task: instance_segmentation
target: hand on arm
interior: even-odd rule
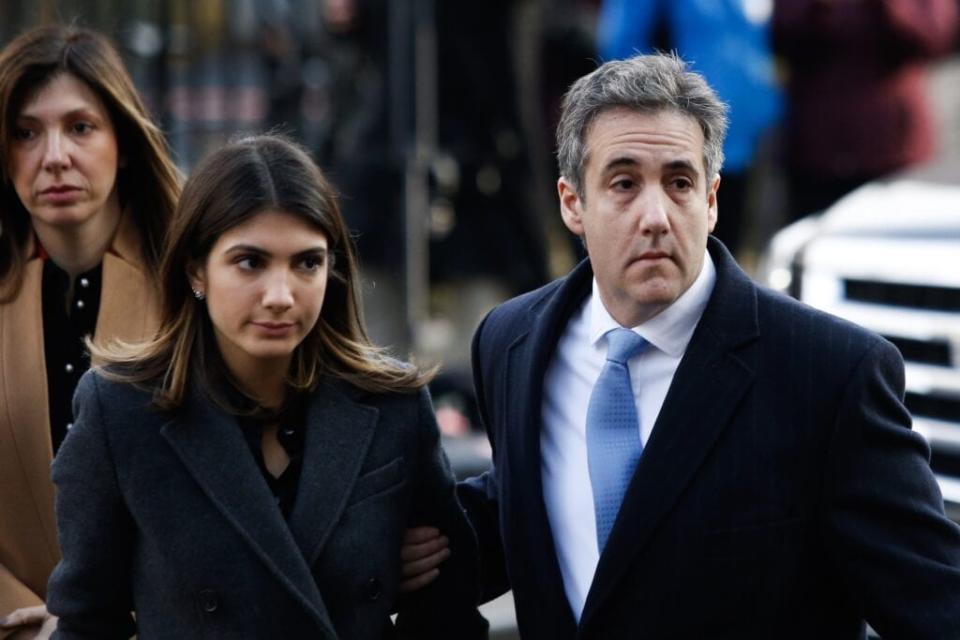
[[[449,539],[436,528],[423,526],[407,529],[401,549],[401,574],[403,579],[398,587],[403,594],[419,590],[432,582],[440,575],[440,565],[450,556]]]
[[[39,605],[16,609],[0,621],[0,628],[7,630],[19,628],[31,632],[36,631],[32,637],[29,633],[24,637],[31,637],[35,640],[48,640],[56,628],[57,618],[48,613],[45,605]],[[23,634],[15,634],[14,637],[18,637]]]
[[[419,590],[407,593],[398,601],[397,634],[399,638],[436,639],[455,637],[464,640],[486,638],[487,623],[476,609],[478,596],[478,562],[475,536],[456,497],[454,477],[439,441],[439,434],[428,392],[424,389],[419,397],[420,452],[409,524],[427,526],[405,536],[406,553],[401,552],[402,562],[410,564],[413,572],[422,576],[422,571],[436,571],[435,575],[416,581]],[[448,557],[441,572],[434,566],[444,554],[443,545],[449,545]]]

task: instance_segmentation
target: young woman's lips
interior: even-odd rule
[[[46,189],[40,192],[41,199],[56,204],[61,204],[70,203],[76,200],[82,192],[79,188],[71,186],[55,186]]]
[[[295,325],[294,323],[278,322],[253,322],[252,324],[256,327],[263,333],[270,335],[284,335],[292,331]]]

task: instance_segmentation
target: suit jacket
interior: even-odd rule
[[[181,409],[172,413],[151,408],[151,393],[128,384],[108,381],[94,369],[81,379],[75,398],[76,421],[52,467],[58,493],[56,508],[63,558],[50,579],[48,609],[60,618],[56,638],[128,638],[134,631],[130,610],[136,613],[136,634],[145,639],[343,638],[348,639],[485,637],[485,623],[477,612],[476,538],[456,498],[454,481],[442,449],[428,393],[369,394],[340,383],[322,384],[309,400],[302,468],[294,508],[286,522],[234,418],[220,410],[195,388]],[[400,579],[400,544],[407,526],[439,522],[451,535],[450,572],[436,583],[401,602],[397,633],[390,621]]]
[[[593,272],[586,261],[566,277],[492,310],[476,332],[473,351],[477,396],[494,451],[492,471],[461,486],[461,495],[479,535],[488,595],[512,586],[523,640],[679,638],[862,638],[865,617],[884,638],[960,638],[960,529],[945,517],[941,495],[928,465],[929,448],[911,428],[903,403],[903,363],[893,345],[856,326],[754,285],[714,238],[708,246],[718,271],[715,288],[675,375],[596,570],[578,627],[566,599],[542,494],[540,452],[542,381],[561,333],[590,290]]]
[[[47,580],[59,557],[53,511],[54,491],[50,478],[52,454],[43,337],[41,290],[43,262],[38,256],[26,263],[23,283],[16,297],[0,306],[0,515],[0,617],[19,607],[41,605],[46,598]],[[158,311],[154,291],[143,269],[139,238],[131,216],[125,214],[113,243],[103,260],[101,304],[98,313],[95,338],[136,340],[148,337],[156,328]]]

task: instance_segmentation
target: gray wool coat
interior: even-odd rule
[[[76,422],[53,464],[58,529],[63,558],[50,579],[48,607],[60,619],[56,638],[128,638],[135,632],[141,640],[205,638],[337,638],[352,639],[485,637],[485,623],[476,610],[476,541],[455,496],[453,478],[440,444],[428,393],[369,394],[340,383],[323,385],[310,397],[302,472],[293,511],[285,522],[235,420],[194,389],[181,409],[171,414],[151,407],[149,392],[109,380],[93,369],[82,378],[75,397]],[[437,525],[450,537],[452,554],[436,583],[410,597],[398,598],[401,540],[406,528],[422,523]],[[400,611],[395,628],[389,614],[398,607]]]

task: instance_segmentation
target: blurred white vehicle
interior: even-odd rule
[[[912,414],[914,429],[926,437],[932,449],[931,465],[939,481],[949,515],[960,522],[960,165],[926,167],[865,185],[836,203],[822,214],[804,219],[780,231],[772,240],[760,264],[758,278],[767,285],[787,293],[811,305],[850,320],[883,335],[900,349],[906,364],[906,404]]]

